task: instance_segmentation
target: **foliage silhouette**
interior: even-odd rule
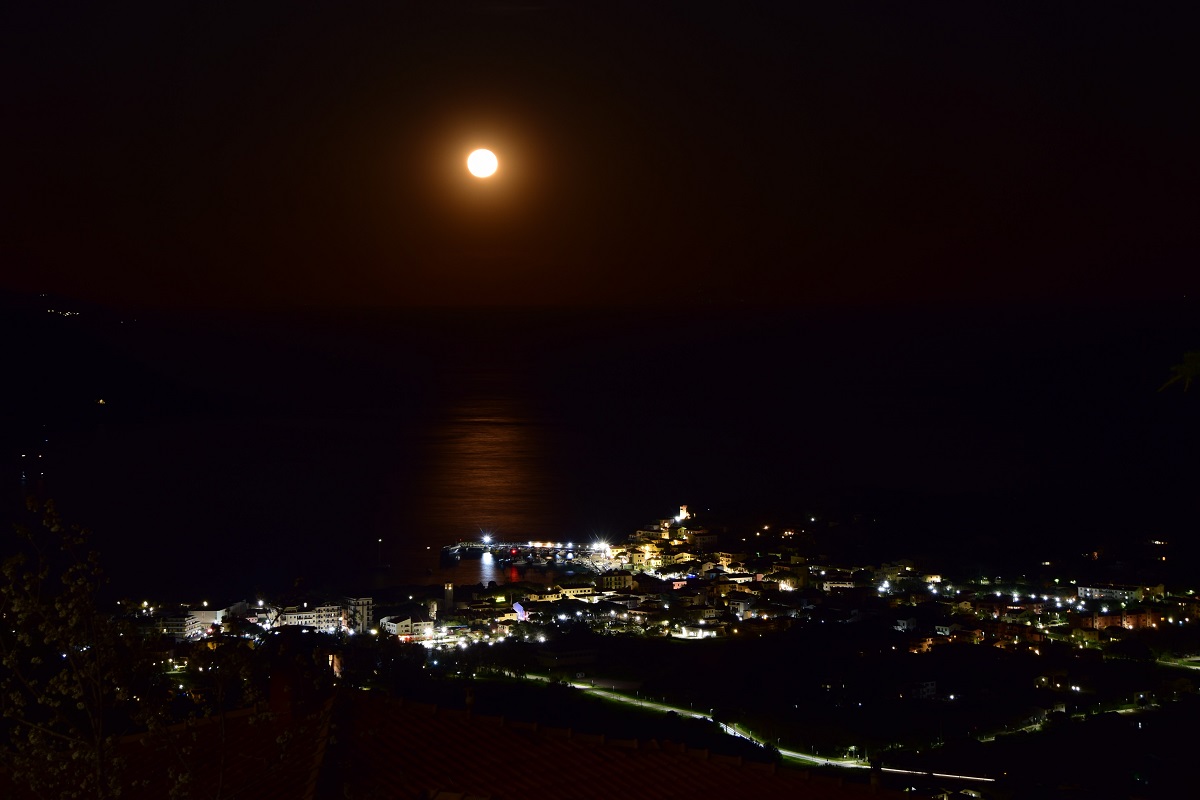
[[[0,758],[36,794],[55,798],[114,797],[121,793],[123,764],[116,751],[117,738],[141,726],[136,719],[164,693],[150,666],[149,653],[142,640],[125,621],[97,609],[96,595],[104,580],[97,553],[89,547],[87,530],[63,523],[52,502],[27,504],[31,521],[15,525],[15,552],[3,560],[0,594],[0,706],[2,710]]]
[[[1159,392],[1181,381],[1186,392],[1194,380],[1200,380],[1200,351],[1192,351],[1184,354],[1182,362],[1171,367],[1172,376],[1159,388]]]

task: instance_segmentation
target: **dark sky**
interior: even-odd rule
[[[4,289],[52,291],[103,302],[160,306],[347,306],[749,304],[843,306],[1176,298],[1195,290],[1200,125],[1194,28],[1183,15],[1154,4],[547,3],[501,2],[240,3],[90,4],[9,3],[0,22],[4,89],[2,238]],[[490,146],[501,157],[501,172],[486,183],[467,177],[462,161],[473,146]]]

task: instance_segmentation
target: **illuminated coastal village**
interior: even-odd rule
[[[1194,590],[1151,580],[1103,581],[1096,576],[1153,576],[1171,555],[1169,542],[1150,540],[1139,547],[1140,558],[1115,563],[1101,552],[1081,553],[1073,565],[1042,564],[1038,575],[958,575],[927,569],[920,562],[851,563],[814,552],[816,543],[851,535],[872,520],[806,517],[802,526],[718,532],[687,507],[637,529],[624,542],[500,542],[486,535],[446,546],[442,564],[474,559],[498,565],[517,579],[503,583],[396,587],[367,596],[304,594],[182,604],[145,598],[118,616],[150,645],[176,714],[218,710],[231,696],[274,709],[303,695],[355,690],[429,708],[505,705],[491,687],[521,686],[591,698],[663,718],[706,724],[744,759],[807,768],[877,792],[889,787],[924,797],[1005,797],[1027,789],[1035,779],[1010,753],[1023,748],[1038,752],[1067,733],[1080,741],[1169,724],[1195,702],[1200,604]],[[566,698],[557,714],[538,699],[502,715],[566,733],[588,723]],[[279,689],[281,652],[301,664],[306,688]],[[643,721],[627,733],[634,744],[653,728]],[[236,693],[216,672],[237,668]]]
[[[476,558],[517,565],[534,580],[502,585],[456,587],[448,582],[440,594],[411,595],[394,613],[380,614],[371,597],[347,597],[287,605],[243,601],[223,608],[193,607],[146,609],[177,642],[197,639],[217,633],[228,620],[242,620],[265,630],[295,625],[330,634],[393,635],[434,648],[455,644],[463,646],[511,636],[518,622],[546,625],[579,621],[598,631],[702,639],[780,631],[799,621],[823,624],[883,620],[904,636],[906,651],[920,654],[950,643],[990,644],[1003,649],[1036,651],[1042,642],[1070,642],[1081,649],[1119,642],[1134,632],[1188,624],[1200,614],[1200,600],[1193,589],[1170,595],[1164,585],[1116,584],[1057,578],[952,577],[926,571],[909,560],[870,566],[827,562],[800,555],[796,539],[807,531],[788,529],[772,534],[769,524],[739,542],[755,552],[718,550],[719,535],[701,526],[684,505],[677,514],[634,532],[625,543],[495,542],[490,535],[446,547],[443,558]],[[1151,540],[1148,545],[1165,553],[1169,543]]]

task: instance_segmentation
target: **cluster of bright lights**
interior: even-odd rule
[[[564,545],[563,543],[540,542],[528,541],[528,547],[535,549],[563,549],[572,550],[576,549],[574,543],[569,542]],[[607,549],[608,545],[604,543],[595,543],[586,548],[594,551]]]

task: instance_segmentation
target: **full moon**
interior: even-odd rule
[[[483,178],[491,176],[497,169],[498,165],[498,161],[494,153],[486,149],[478,149],[469,154],[467,161],[467,167],[470,173],[476,177]]]

